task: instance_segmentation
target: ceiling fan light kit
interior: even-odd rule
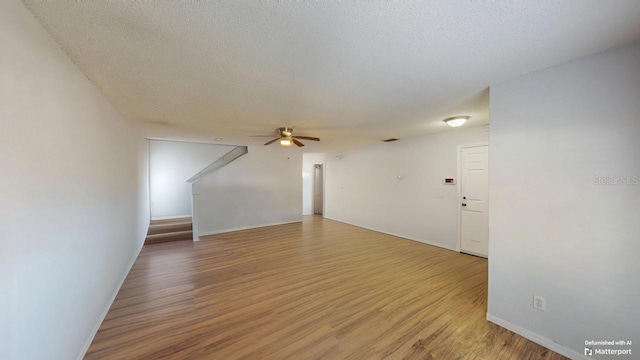
[[[290,147],[294,144],[299,147],[306,146],[298,140],[299,139],[315,141],[320,141],[320,139],[316,137],[302,136],[293,136],[293,129],[288,127],[281,127],[277,129],[279,137],[269,141],[263,145],[269,145],[279,140],[281,146],[286,147]]]
[[[448,118],[444,120],[443,120],[446,124],[452,127],[459,127],[465,124],[466,122],[470,117],[468,116],[457,116],[455,117]]]
[[[293,144],[292,140],[289,136],[288,138],[281,138],[280,141],[280,145],[284,147],[291,147]]]

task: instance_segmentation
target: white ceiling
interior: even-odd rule
[[[307,142],[306,152],[327,151],[374,142],[391,137],[403,138],[450,130],[441,120],[452,115],[471,115],[468,127],[488,124],[488,85],[579,57],[640,39],[640,0],[482,1],[190,1],[55,1],[25,0],[26,5],[87,76],[127,119],[138,122],[145,136],[202,141],[224,138],[221,143],[256,145],[268,140],[248,136],[274,132],[278,126],[291,126],[298,134],[322,137],[322,143]]]

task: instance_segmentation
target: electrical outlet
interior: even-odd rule
[[[545,298],[538,296],[534,295],[533,300],[533,306],[534,308],[539,310],[544,311],[546,310],[546,302]]]

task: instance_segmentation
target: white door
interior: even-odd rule
[[[488,146],[481,146],[461,148],[460,159],[460,165],[461,169],[460,178],[460,212],[461,225],[460,232],[460,250],[466,253],[488,257],[488,241],[489,237],[488,224]]]

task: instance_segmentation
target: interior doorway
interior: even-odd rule
[[[313,213],[316,215],[323,215],[324,201],[324,189],[323,178],[324,180],[323,171],[323,164],[314,164],[313,191]]]
[[[460,207],[459,248],[461,252],[484,257],[488,257],[489,228],[488,221],[488,144],[460,146],[459,157],[460,180],[459,185]]]

